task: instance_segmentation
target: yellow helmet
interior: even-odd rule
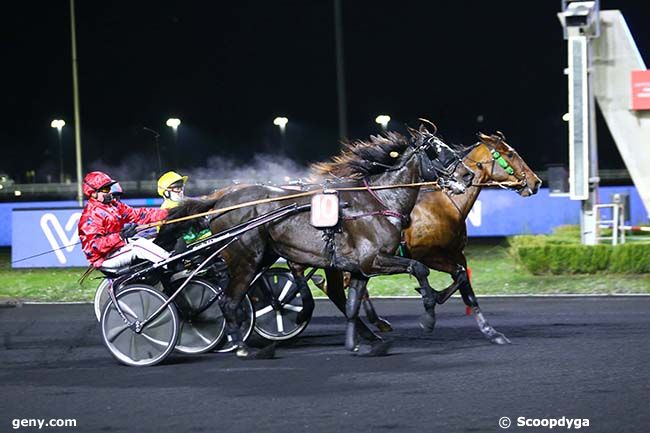
[[[173,184],[179,181],[182,181],[184,185],[188,181],[188,176],[183,176],[173,171],[169,171],[162,175],[159,179],[157,185],[157,191],[159,195],[164,197],[164,192]]]

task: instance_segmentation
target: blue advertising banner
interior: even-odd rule
[[[77,226],[81,213],[81,208],[68,206],[61,208],[52,206],[48,208],[26,209],[22,208],[14,209],[11,214],[11,253],[12,267],[16,268],[49,267],[86,267],[88,263],[80,248]],[[161,203],[161,199],[134,199],[124,201],[134,207],[152,206]],[[63,202],[66,203],[75,204],[75,202]]]
[[[580,202],[571,200],[567,197],[550,197],[548,189],[542,189],[535,196],[524,198],[511,191],[501,190],[483,190],[467,218],[468,236],[508,236],[520,234],[549,234],[556,227],[562,225],[578,225],[580,216]],[[50,207],[35,209],[14,209],[12,213],[11,228],[12,262],[53,250],[55,251],[15,263],[12,267],[57,267],[86,266],[87,263],[78,244],[77,225],[82,210],[76,207],[58,208]],[[600,187],[601,202],[612,202],[612,194],[619,193],[630,194],[630,225],[647,224],[646,212],[635,187]],[[131,200],[126,203],[136,207],[153,205],[153,200]]]
[[[18,209],[45,209],[68,208],[77,207],[77,201],[42,201],[38,202],[14,202],[0,203],[0,247],[10,246],[12,237],[12,211]],[[133,207],[157,207],[162,203],[162,199],[158,198],[147,198],[143,199],[127,199],[123,201]]]
[[[580,225],[580,216],[581,202],[571,200],[567,197],[550,196],[548,188],[542,188],[536,195],[524,198],[511,191],[501,190],[483,190],[467,218],[468,236],[507,236],[523,234],[550,234],[555,227],[563,225]],[[621,187],[603,187],[599,188],[600,202],[605,203],[612,203],[612,194],[629,194],[630,200],[630,219],[626,222],[632,225],[648,224],[647,213],[635,187],[629,186]]]
[[[88,263],[81,249],[77,232],[77,225],[82,212],[80,208],[72,209],[26,210],[15,210],[12,214],[12,262],[48,251],[53,252],[12,264],[14,268],[35,267],[86,267]]]

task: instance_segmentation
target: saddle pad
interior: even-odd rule
[[[311,202],[311,225],[317,228],[327,228],[336,226],[338,224],[339,214],[339,199],[337,193],[324,191],[323,193],[314,195]]]

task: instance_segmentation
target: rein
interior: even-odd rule
[[[139,226],[137,230],[141,230],[185,221],[210,215],[219,214],[251,206],[268,203],[282,201],[290,199],[300,198],[322,193],[325,189],[339,191],[367,191],[391,189],[404,188],[409,188],[425,186],[439,186],[435,180],[430,182],[421,182],[401,184],[371,186],[366,183],[366,186],[360,187],[324,188],[320,188],[315,190],[283,196],[257,200],[241,203],[239,204],[191,215],[170,220],[165,220]],[[400,216],[394,215],[389,215],[402,218],[401,213]]]

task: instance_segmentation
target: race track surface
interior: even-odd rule
[[[230,354],[172,355],[164,365],[148,368],[120,367],[102,344],[91,305],[27,305],[16,308],[0,308],[0,327],[3,337],[0,353],[0,431],[39,431],[35,428],[12,429],[12,419],[77,419],[77,428],[44,428],[40,431],[101,432],[335,432],[497,432],[500,417],[511,417],[512,425],[507,431],[548,432],[567,431],[566,427],[517,427],[517,417],[589,419],[590,426],[579,429],[586,432],[650,432],[650,297],[592,297],[584,298],[483,298],[481,306],[490,323],[513,341],[509,346],[493,346],[480,334],[472,317],[465,316],[462,304],[456,298],[438,308],[438,325],[432,334],[424,334],[416,324],[423,307],[418,300],[376,300],[376,308],[392,322],[396,330],[387,335],[394,343],[389,357],[367,358],[351,355],[343,350],[343,318],[327,303],[318,300],[314,320],[300,338],[279,347],[276,360],[240,361]]]

